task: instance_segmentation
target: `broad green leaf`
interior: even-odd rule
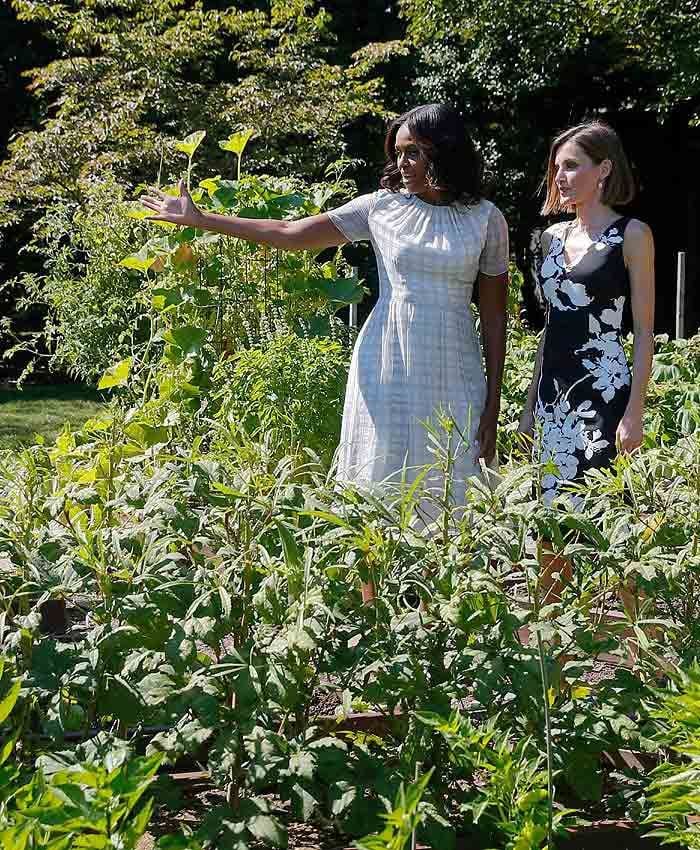
[[[285,830],[275,818],[270,815],[257,815],[248,820],[246,825],[251,833],[257,838],[274,846],[283,848],[287,846],[287,835]]]
[[[225,140],[219,140],[219,147],[224,150],[234,153],[239,156],[241,156],[250,139],[257,135],[255,129],[247,129],[232,134]]]
[[[207,332],[205,329],[190,325],[186,325],[166,331],[162,336],[165,340],[182,351],[185,356],[197,354],[201,349],[207,336]]]
[[[147,705],[155,705],[165,701],[173,693],[174,685],[170,677],[162,673],[155,672],[146,675],[136,687]]]
[[[221,179],[220,175],[216,177],[207,178],[200,181],[199,186],[211,195],[212,193],[216,191],[219,186]]]
[[[175,148],[191,157],[206,136],[206,131],[200,130],[190,134],[182,140],[175,142]]]
[[[357,278],[353,277],[348,278],[344,278],[314,280],[313,282],[316,288],[322,292],[332,303],[343,304],[359,303],[363,299],[364,291]]]
[[[128,382],[132,360],[131,358],[127,358],[106,369],[98,384],[98,390],[107,389],[115,387],[125,386]]]
[[[145,448],[150,448],[156,445],[160,445],[168,443],[170,439],[170,434],[169,429],[163,426],[152,426],[146,423],[130,423],[125,429],[125,433],[138,444]]]
[[[297,783],[290,789],[290,794],[292,809],[295,816],[300,818],[304,821],[308,821],[318,806],[318,801],[315,797],[299,784]]]
[[[176,286],[169,288],[156,288],[152,290],[152,302],[154,309],[160,310],[164,310],[174,306],[180,305],[184,299],[181,287]]]
[[[119,265],[128,268],[144,272],[148,270],[153,264],[158,257],[150,251],[148,244],[145,244],[139,251],[124,258],[120,261]]]
[[[0,702],[0,724],[7,718],[17,702],[22,685],[21,679],[17,679],[13,683],[5,697]]]
[[[6,762],[13,750],[17,740],[20,730],[17,730],[14,736],[10,737],[0,748],[0,765],[2,765]]]

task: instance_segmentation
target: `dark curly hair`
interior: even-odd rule
[[[431,187],[445,194],[447,201],[458,201],[467,205],[478,203],[482,196],[483,161],[459,113],[447,104],[428,104],[411,109],[391,122],[385,140],[386,163],[380,183],[381,187],[393,192],[399,191],[403,186],[395,152],[396,136],[401,126],[406,125],[426,163],[426,175]]]

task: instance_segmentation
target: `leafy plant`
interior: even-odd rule
[[[672,757],[653,771],[648,788],[648,815],[645,823],[658,825],[649,835],[662,838],[664,843],[677,844],[689,848],[700,848],[700,824],[697,817],[700,812],[700,668],[696,664],[675,677],[672,688],[668,691],[658,693],[658,704],[654,711],[654,717],[658,727],[657,739],[664,747],[671,748]]]

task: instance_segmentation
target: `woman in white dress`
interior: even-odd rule
[[[508,227],[500,211],[481,195],[481,159],[457,112],[444,104],[416,107],[391,123],[385,142],[387,162],[379,191],[363,195],[330,212],[295,221],[262,220],[225,216],[198,209],[181,182],[179,198],[151,189],[141,202],[155,214],[150,218],[210,230],[287,250],[319,249],[369,239],[376,255],[380,282],[379,299],[357,340],[349,374],[338,460],[337,479],[368,486],[393,479],[410,481],[423,466],[434,462],[424,424],[440,409],[450,413],[466,440],[457,448],[453,471],[453,498],[462,499],[466,479],[480,472],[479,459],[490,462],[494,456],[505,348]],[[474,282],[479,281],[479,303],[486,372],[470,309]]]

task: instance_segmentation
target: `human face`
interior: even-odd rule
[[[554,179],[562,205],[566,207],[587,205],[600,199],[601,189],[599,184],[610,174],[611,164],[607,159],[597,164],[590,158],[580,146],[573,141],[569,141],[562,145],[556,153],[554,164]]]
[[[404,188],[412,194],[423,196],[431,191],[426,178],[426,162],[417,144],[405,123],[398,130],[395,140],[395,151],[397,166],[400,171]]]

